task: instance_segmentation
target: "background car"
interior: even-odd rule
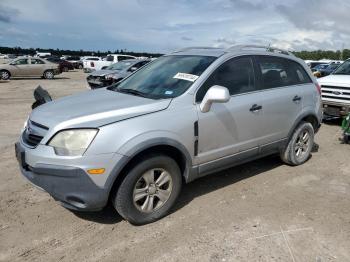
[[[13,77],[27,77],[38,76],[42,77],[46,79],[53,79],[55,75],[61,73],[57,64],[55,64],[40,58],[26,57],[22,57],[15,59],[6,64],[0,64],[0,76],[2,80],[7,80]]]
[[[322,77],[329,75],[336,69],[338,68],[340,64],[334,63],[333,64],[329,64],[327,67],[319,69],[319,70],[316,71],[320,73],[319,74],[320,76],[314,74],[315,76]]]
[[[126,60],[113,64],[109,66],[103,70],[95,71],[87,77],[87,81],[91,89],[94,89],[103,87],[108,86],[125,78],[138,69],[151,61],[150,59],[129,59],[131,60]]]
[[[111,54],[102,59],[101,59],[93,61],[84,61],[84,72],[88,72],[87,73],[104,69],[109,66],[115,63],[125,60],[135,59],[137,57],[126,55],[115,54]]]
[[[47,57],[46,60],[53,63],[58,64],[59,68],[61,72],[68,72],[70,70],[74,70],[74,65],[71,63],[58,57],[52,56],[51,57]]]
[[[322,90],[322,99],[324,110],[324,118],[327,119],[337,118],[347,116],[350,112],[350,75],[350,59],[348,59],[329,75],[318,80]]]
[[[312,72],[315,72],[319,70],[319,69],[323,69],[327,67],[329,64],[323,63],[325,64],[319,64],[317,65],[312,68],[311,69]]]
[[[325,62],[320,61],[316,61],[306,60],[305,63],[311,68],[313,68],[321,64],[325,64]]]
[[[74,68],[81,69],[82,69],[82,66],[81,68],[79,62],[81,58],[78,56],[67,56],[66,59],[63,59],[73,64]]]

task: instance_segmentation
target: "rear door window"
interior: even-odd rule
[[[31,64],[45,64],[42,60],[38,59],[31,59]]]
[[[279,57],[269,56],[257,56],[256,60],[260,71],[262,83],[262,88],[267,89],[286,86],[293,85],[308,83],[313,82],[303,67],[295,61]]]

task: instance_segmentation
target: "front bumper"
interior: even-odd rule
[[[76,166],[70,165],[69,161],[65,164],[46,163],[47,158],[43,158],[35,163],[36,164],[30,163],[34,157],[31,151],[36,150],[27,148],[19,142],[15,144],[16,156],[18,160],[22,175],[31,183],[49,193],[55,200],[60,202],[65,207],[72,210],[93,211],[102,209],[107,203],[109,194],[110,186],[99,186],[93,180],[80,165]],[[98,176],[108,176],[108,170],[112,170],[113,164],[111,168],[106,167],[106,174]],[[88,166],[90,163],[86,163]]]
[[[324,118],[334,118],[346,116],[350,113],[350,104],[339,103],[325,100],[322,101],[323,105],[323,108]]]
[[[88,84],[92,90],[93,89],[102,88],[108,86],[112,84],[114,82],[111,80],[102,79],[98,80],[93,78],[89,79],[89,77],[87,80]]]

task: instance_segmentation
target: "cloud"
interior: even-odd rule
[[[50,47],[54,48],[106,50],[124,49],[138,51],[165,52],[191,45],[227,47],[236,44],[259,44],[266,45],[271,44],[278,47],[296,50],[307,49],[340,49],[343,43],[350,45],[350,17],[347,13],[350,8],[350,2],[346,0],[283,0],[271,0],[267,1],[259,0],[133,0],[126,1],[118,0],[109,0],[91,1],[88,5],[82,0],[62,0],[58,1],[36,0],[27,1],[19,0],[0,0],[0,35],[7,45],[17,46],[24,42],[33,47]]]
[[[183,36],[182,35],[181,40],[188,41],[193,41],[193,38],[185,36]]]
[[[338,49],[345,43],[350,43],[350,29],[347,25],[350,23],[350,18],[348,11],[350,8],[350,1],[336,0],[331,1],[323,0],[310,0],[306,1],[300,0],[296,0],[292,6],[283,4],[277,4],[275,8],[277,12],[287,19],[295,28],[299,29],[299,32],[304,32],[305,38],[301,39],[301,43],[296,43],[294,39],[291,43],[297,49],[308,47],[307,49],[325,48]]]
[[[251,10],[259,10],[263,9],[267,7],[266,3],[262,2],[243,0],[231,0],[231,1],[235,8],[247,10],[253,11]]]
[[[7,23],[13,22],[12,21],[12,19],[18,15],[19,11],[16,9],[7,7],[2,4],[0,4],[0,22]]]

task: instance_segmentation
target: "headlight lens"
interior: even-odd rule
[[[28,116],[23,125],[23,130],[27,127],[29,119],[29,116]]]
[[[106,76],[105,74],[105,79],[109,80],[110,79],[114,78],[115,74],[107,74]]]
[[[52,138],[48,145],[54,147],[55,152],[57,155],[68,156],[78,156],[83,154],[92,142],[98,131],[97,129],[74,129],[70,130],[65,130],[58,133]]]

